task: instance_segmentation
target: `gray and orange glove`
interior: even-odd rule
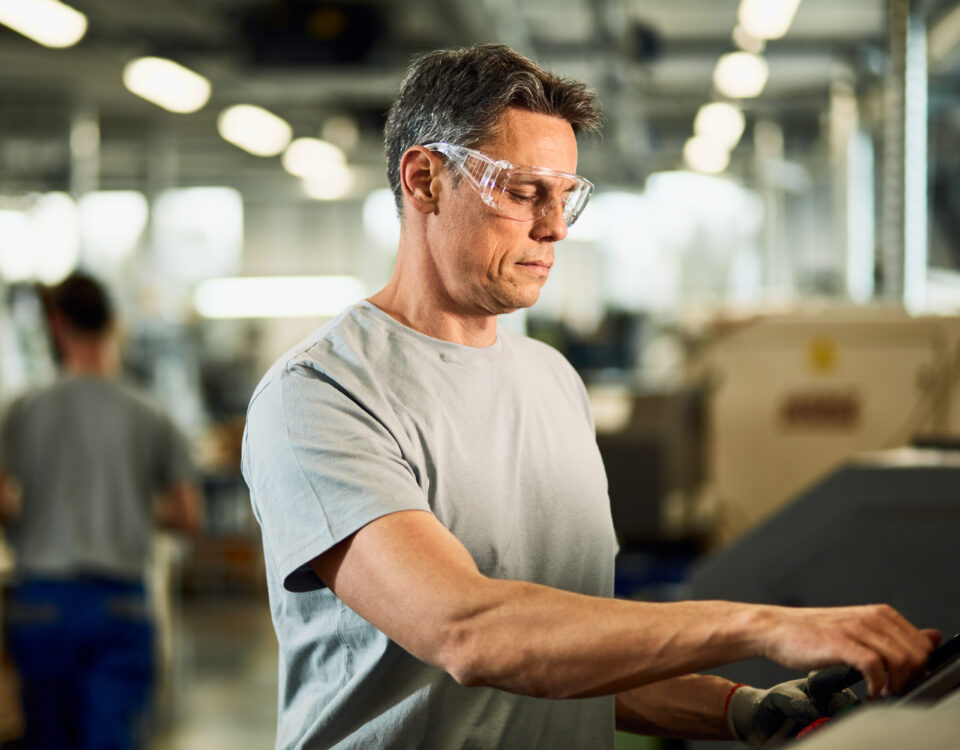
[[[726,718],[729,729],[736,739],[752,747],[772,748],[789,739],[811,724],[821,719],[831,717],[857,702],[857,697],[847,686],[858,681],[858,673],[847,667],[833,667],[812,672],[805,678],[784,682],[765,690],[743,685],[737,686],[731,693],[727,703]]]

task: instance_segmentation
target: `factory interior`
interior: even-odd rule
[[[257,382],[278,357],[347,306],[382,289],[393,269],[400,229],[383,151],[384,119],[412,57],[431,50],[498,42],[596,91],[605,117],[601,132],[580,137],[577,170],[597,187],[582,216],[557,247],[554,266],[535,306],[501,317],[500,325],[546,342],[569,360],[587,387],[620,550],[615,563],[615,596],[657,602],[710,598],[806,607],[884,602],[947,638],[960,630],[956,566],[960,535],[960,0],[151,0],[0,0],[0,399],[4,405],[59,376],[41,291],[80,268],[108,286],[122,327],[122,374],[164,408],[189,443],[201,491],[204,525],[192,536],[156,531],[148,579],[157,655],[147,750],[260,750],[274,746],[277,723],[277,642],[270,617],[261,534],[239,464],[246,409]],[[0,644],[0,747],[21,750],[24,726],[17,669]],[[875,720],[831,727],[797,743],[801,748],[888,747],[865,739],[890,724],[877,708]],[[911,748],[949,747],[934,740],[946,720],[957,740],[958,690],[949,717],[934,710],[919,724],[905,706],[898,726],[914,726]],[[734,681],[766,686],[798,675],[769,661],[753,660],[715,670]],[[736,744],[652,738],[616,733],[618,750],[734,748]],[[16,585],[16,560],[0,525],[0,588]],[[150,90],[166,71],[182,76],[165,89]]]

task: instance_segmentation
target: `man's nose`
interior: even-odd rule
[[[565,219],[564,212],[565,205],[563,200],[556,200],[543,209],[543,215],[534,222],[534,231],[539,241],[561,241],[567,236],[568,230]]]

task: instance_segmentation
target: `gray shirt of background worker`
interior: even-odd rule
[[[126,385],[102,378],[67,373],[51,385],[22,396],[9,407],[0,430],[0,467],[20,485],[24,510],[10,527],[9,536],[19,574],[37,578],[58,578],[83,572],[133,580],[144,578],[155,525],[155,503],[160,496],[180,483],[191,480],[194,473],[186,443],[167,415],[141,393]]]
[[[388,172],[402,219],[397,263],[387,286],[277,367],[251,405],[245,472],[265,531],[274,621],[286,655],[281,678],[284,701],[296,701],[301,727],[288,735],[283,723],[277,748],[350,747],[611,747],[614,724],[642,733],[764,742],[784,727],[794,706],[811,707],[804,680],[765,690],[739,686],[696,671],[761,655],[798,670],[843,663],[864,671],[871,694],[900,689],[925,662],[939,634],[917,630],[888,606],[806,610],[725,602],[646,603],[564,589],[562,567],[590,555],[527,525],[544,542],[528,546],[526,564],[543,575],[502,577],[488,559],[511,549],[510,523],[495,546],[477,545],[457,515],[474,516],[489,493],[488,534],[498,511],[514,503],[545,526],[582,523],[587,546],[602,541],[610,510],[597,508],[595,483],[570,488],[583,504],[572,503],[557,486],[581,469],[591,474],[597,446],[583,446],[583,428],[573,431],[568,449],[554,436],[520,465],[512,461],[510,437],[488,446],[473,422],[443,424],[445,417],[471,411],[499,420],[497,370],[486,370],[485,351],[513,350],[516,342],[498,329],[497,316],[534,304],[554,262],[554,250],[583,204],[585,180],[577,176],[577,132],[598,126],[594,96],[581,84],[553,76],[504,46],[487,45],[428,54],[413,62],[389,115],[386,130]],[[431,459],[458,451],[490,451],[500,459],[463,478],[431,475]],[[483,701],[491,688],[514,697],[531,697],[553,706],[504,723],[510,712],[485,711]],[[519,431],[518,450],[525,450],[526,436],[549,432],[554,408],[565,414],[583,393],[569,388],[563,405],[531,399],[524,420],[540,420],[545,431]],[[430,338],[420,359],[407,359],[388,334],[361,335],[355,328],[381,326],[392,318],[395,338]],[[556,362],[529,370],[529,388],[550,390],[566,376]],[[421,687],[442,672],[455,702],[421,700]],[[500,373],[505,390],[512,394],[526,374],[522,357],[507,360],[516,370]],[[540,487],[508,496],[502,490],[525,472],[542,479]],[[563,737],[569,724],[550,722],[565,709],[589,726]],[[328,612],[323,629],[303,610],[322,600]],[[420,421],[403,421],[404,412],[431,399],[445,402],[420,412]],[[467,492],[456,489],[437,508],[436,482],[454,488],[467,478]],[[419,676],[403,692],[392,689],[400,678],[391,668]],[[427,388],[410,404],[394,397],[422,384]],[[454,345],[461,353],[450,368],[438,354]],[[318,590],[296,600],[299,585]],[[610,555],[609,542],[599,544],[597,556]],[[463,380],[464,392],[443,379]],[[505,695],[488,705],[508,706]],[[330,631],[332,616],[344,626]],[[582,706],[609,707],[592,713]]]

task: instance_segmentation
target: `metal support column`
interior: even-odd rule
[[[924,20],[917,11],[915,0],[890,0],[889,13],[890,72],[886,98],[883,180],[883,297],[890,301],[900,300],[909,311],[920,311],[924,306],[927,268],[927,124],[928,114],[927,91],[926,31]]]
[[[70,125],[70,191],[75,199],[79,200],[85,194],[98,189],[100,173],[100,137],[99,114],[96,108],[89,102],[78,102],[73,108]]]

